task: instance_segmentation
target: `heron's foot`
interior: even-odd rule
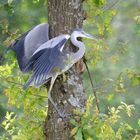
[[[56,111],[60,117],[64,120],[64,118],[67,118],[71,115],[67,113],[66,114],[66,110],[65,108],[62,112],[62,110],[58,108],[57,104],[50,98],[49,99],[51,102]]]
[[[66,110],[60,111],[62,110],[59,110],[57,111],[59,115],[62,119],[67,118],[72,114],[70,114],[66,113]]]
[[[68,118],[71,114],[66,113],[66,112],[65,108],[62,112],[60,108],[59,110],[57,106],[55,103],[54,107],[58,114],[62,119]]]

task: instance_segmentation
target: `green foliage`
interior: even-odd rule
[[[75,137],[75,140],[80,140],[84,139],[89,140],[97,140],[95,139],[104,140],[116,140],[133,139],[140,136],[140,135],[136,133],[140,130],[138,128],[137,130],[134,128],[124,120],[122,120],[122,113],[124,113],[128,116],[125,117],[133,118],[133,115],[132,115],[135,109],[134,105],[127,105],[126,103],[122,102],[120,103],[122,104],[117,107],[110,107],[109,106],[108,111],[106,114],[100,113],[98,113],[96,109],[92,109],[94,108],[93,104],[94,100],[94,97],[93,96],[89,96],[86,106],[86,111],[84,114],[80,114],[83,116],[80,122],[76,122],[74,118],[71,123],[75,126],[72,131],[71,134],[71,135]],[[139,124],[138,122],[137,126]],[[78,114],[79,116],[79,111]]]
[[[5,129],[9,136],[15,135],[13,134],[18,130],[17,127],[14,126],[14,122],[16,122],[16,116],[12,116],[14,115],[14,112],[9,112],[11,113],[7,112],[5,118],[5,120],[1,123],[3,124],[1,124],[4,129]]]
[[[112,30],[110,24],[111,21],[113,17],[116,13],[117,12],[113,9],[105,10],[103,6],[104,5],[106,4],[106,0],[87,0],[85,4],[85,9],[87,12],[87,23],[91,25],[95,24],[93,25],[98,29],[98,33],[101,35],[103,35],[107,32],[112,32]]]
[[[134,21],[135,20],[137,24],[136,25],[136,30],[138,35],[140,35],[140,15],[138,15],[134,17]]]
[[[44,121],[46,116],[47,108],[46,104],[47,105],[46,101],[47,97],[47,92],[45,88],[37,89],[31,87],[27,91],[23,91],[22,88],[23,85],[27,79],[28,76],[26,74],[23,78],[23,75],[19,70],[17,62],[15,58],[15,54],[10,51],[6,56],[6,61],[8,61],[2,65],[4,66],[0,66],[0,80],[1,82],[0,89],[3,89],[3,93],[6,97],[6,99],[3,96],[2,99],[6,100],[5,104],[9,103],[6,105],[3,103],[6,108],[6,110],[10,111],[5,114],[5,118],[4,120],[1,124],[2,129],[0,129],[0,135],[1,135],[0,139],[4,140],[11,139],[15,140],[36,139],[34,140],[41,139],[39,140],[44,139],[43,129]],[[30,13],[34,13],[36,17],[38,17],[31,26],[35,25],[41,21],[45,21],[46,14],[44,9],[41,5],[45,5],[45,1],[42,0],[38,1],[23,1],[22,2],[14,0],[13,1],[9,0],[6,2],[5,0],[0,7],[0,36],[1,34],[0,43],[0,47],[1,53],[3,50],[2,46],[7,46],[16,38],[20,35],[20,33],[29,29],[29,21],[27,22],[28,18],[24,18],[20,24],[21,19],[22,18],[18,16],[23,16],[27,13],[23,13],[25,9]],[[43,15],[41,16],[37,16],[38,12],[43,13],[44,13],[44,18]],[[33,12],[29,12],[28,6],[29,7],[30,7],[32,11]],[[39,7],[37,11],[36,10],[37,7]],[[16,21],[16,25],[15,27],[15,22],[13,21]],[[28,14],[26,17],[30,16]],[[12,112],[14,111],[15,113]]]
[[[34,139],[40,139],[40,140],[44,138],[41,125],[39,121],[37,121],[37,122],[33,120],[32,121],[28,120],[31,118],[26,119],[28,118],[24,116],[24,117],[17,118],[17,116],[13,113],[15,112],[7,112],[5,118],[6,119],[2,122],[1,126],[5,129],[7,133],[6,133],[2,136],[0,138],[3,140],[8,139],[17,140]],[[39,113],[38,114],[39,116]],[[39,133],[36,133],[37,132]]]
[[[8,104],[11,106],[15,106],[18,110],[22,111],[22,114],[17,116],[16,114],[13,118],[14,113],[12,111],[11,113],[7,112],[5,118],[7,119],[3,121],[2,126],[5,130],[7,133],[2,136],[1,139],[12,139],[17,140],[22,138],[23,140],[26,139],[39,139],[44,138],[43,131],[43,125],[46,115],[47,109],[46,102],[47,94],[46,88],[37,89],[33,88],[29,88],[27,91],[23,91],[22,88],[23,84],[21,83],[25,83],[25,79],[22,77],[22,73],[18,71],[16,73],[12,73],[17,70],[16,69],[17,63],[13,62],[11,65],[7,63],[5,65],[1,66],[0,67],[1,72],[0,79],[4,81],[1,85],[1,86],[5,87],[4,92],[5,96],[9,97],[8,98]]]

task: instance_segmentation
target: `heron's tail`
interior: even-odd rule
[[[23,87],[23,90],[26,90],[32,82],[33,81],[33,77],[29,78],[28,80]]]

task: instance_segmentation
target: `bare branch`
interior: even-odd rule
[[[90,81],[92,87],[93,93],[95,97],[96,105],[99,113],[100,113],[99,100],[97,98],[96,92],[94,86],[91,76],[87,63],[85,58],[84,57],[84,62],[87,70]]]
[[[109,4],[106,5],[102,7],[102,10],[106,11],[109,10],[114,7],[117,3],[121,1],[122,0],[116,0],[116,1],[109,5]]]

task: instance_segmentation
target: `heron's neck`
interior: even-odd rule
[[[72,34],[71,37],[71,41],[74,46],[78,47],[78,51],[75,53],[74,54],[74,61],[76,62],[84,56],[85,50],[85,46],[83,42],[77,40],[77,37],[79,37]]]

